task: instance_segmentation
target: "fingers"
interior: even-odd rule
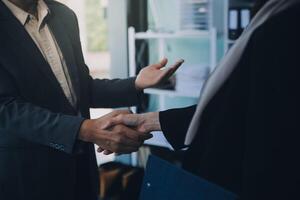
[[[104,137],[102,136],[99,143],[98,142],[99,147],[97,151],[100,153],[104,151],[105,156],[106,155],[113,153],[111,152],[120,153],[128,153],[133,152],[138,150],[140,146],[144,143],[144,141],[153,137],[151,134],[139,133],[141,132],[136,131],[125,126],[119,125],[117,126],[116,126],[111,130],[109,134],[106,133]]]
[[[160,69],[166,66],[168,62],[168,59],[166,58],[164,58],[157,64],[152,65],[154,68],[159,69]]]
[[[125,126],[121,125],[118,125],[114,127],[109,131],[102,131],[102,133],[106,133],[101,135],[100,134],[97,145],[106,150],[109,150],[117,153],[122,152],[123,152],[124,147],[126,149],[130,148],[137,149],[143,144],[144,140],[144,139],[148,139],[150,136],[143,134],[145,135],[143,135],[136,131]]]
[[[143,131],[142,126],[143,128],[144,119],[141,114],[121,114],[117,116],[108,120],[102,128],[105,129],[112,128],[113,126],[120,125],[124,125],[130,127],[134,127],[134,129],[139,131],[140,132],[145,132],[147,131]]]
[[[104,148],[99,147],[98,146],[97,151],[99,153],[101,153],[106,150],[102,149]]]
[[[124,125],[135,127],[140,125],[139,115],[137,114],[129,114],[125,115],[120,115],[115,118],[117,121],[121,121]]]
[[[147,133],[141,131],[143,121],[142,117],[140,118],[141,115],[135,114],[131,114],[130,110],[119,110],[111,113],[97,120],[98,125],[94,131],[93,138],[92,142],[98,145],[99,147],[97,151],[100,153],[102,152],[106,155],[113,153],[129,153],[137,151],[139,147],[143,145],[144,141],[149,139],[153,137],[151,134]],[[129,128],[133,126],[135,128]]]
[[[165,67],[168,62],[168,59],[167,58],[163,58],[160,62],[161,63],[159,63],[161,67],[160,68],[164,67],[164,65]]]
[[[136,127],[140,125],[139,115],[135,114],[121,114],[109,120],[104,128],[108,128],[117,125],[122,124],[127,126]]]
[[[175,70],[176,72],[177,70],[184,62],[184,61],[185,60],[181,59],[177,61],[174,65],[170,67],[172,70],[174,74]]]
[[[149,139],[153,137],[154,136],[148,133],[142,133],[135,131],[127,131],[126,134],[127,137],[133,140],[136,140],[142,142]]]
[[[168,79],[173,75],[184,62],[184,61],[185,60],[181,59],[179,60],[173,65],[166,69],[162,71],[162,73],[159,78],[160,80],[160,82]]]
[[[116,117],[116,116],[124,114],[124,115],[127,114],[132,114],[132,112],[131,111],[127,109],[128,110],[115,110],[107,115],[105,116],[108,117]]]
[[[108,150],[102,149],[100,146],[97,150],[98,153],[102,153],[102,151],[104,155],[109,155],[114,153]]]
[[[125,126],[118,126],[116,128],[119,133],[120,134],[124,134],[122,135],[126,136],[126,140],[128,138],[130,140],[135,141],[131,143],[133,146],[135,142],[140,146],[144,141],[149,139],[152,138],[152,135],[147,133],[141,133],[133,129],[129,128]],[[129,142],[126,144],[129,144],[130,141],[126,141]]]
[[[114,120],[114,118],[118,116],[122,116],[130,114],[131,114],[133,113],[129,110],[116,110],[112,112],[102,118],[99,119],[103,120],[103,118],[105,119],[104,123],[101,124],[101,129],[107,129],[113,126],[118,124],[122,124],[123,123],[119,120],[123,119],[118,118],[118,120]]]
[[[179,60],[173,65],[168,68],[170,69],[166,71],[168,71],[168,75],[170,76],[174,74],[177,70],[184,62],[184,61],[185,60],[181,59]]]
[[[103,154],[105,155],[109,155],[114,153],[108,150],[104,150]]]

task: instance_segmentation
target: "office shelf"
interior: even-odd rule
[[[195,98],[199,98],[200,94],[200,92],[193,92],[185,91],[187,92],[173,90],[159,89],[152,88],[144,90],[144,93],[147,94],[158,95],[162,95],[172,97],[182,97]]]
[[[156,39],[158,42],[158,57],[161,58],[165,57],[165,52],[166,40],[175,39],[205,39],[209,41],[210,47],[210,71],[214,71],[213,70],[217,63],[217,30],[213,27],[210,28],[210,30],[206,30],[200,31],[202,30],[192,31],[183,31],[172,33],[160,33],[148,31],[149,32],[135,32],[134,27],[129,27],[128,32],[129,59],[129,76],[136,76],[136,59],[135,61],[136,53],[136,45],[135,45],[137,40],[151,40]]]
[[[202,70],[202,67],[208,68],[207,72],[210,73],[214,70],[217,65],[218,60],[224,51],[223,46],[218,43],[224,36],[226,30],[223,25],[228,21],[224,19],[225,11],[224,7],[226,7],[224,1],[202,0],[187,0],[173,1],[178,4],[176,7],[180,16],[173,19],[177,22],[172,23],[172,28],[168,27],[167,24],[163,24],[164,20],[160,20],[159,10],[157,4],[163,1],[155,0],[157,1],[150,0],[149,4],[155,26],[151,30],[144,32],[136,32],[135,27],[128,27],[128,40],[129,76],[137,76],[137,65],[136,60],[139,54],[139,49],[136,49],[137,45],[136,44],[142,41],[151,41],[150,44],[154,43],[155,50],[151,49],[154,53],[158,58],[162,58],[169,54],[168,45],[177,42],[176,40],[185,40],[178,43],[192,40],[196,44],[209,44],[204,51],[207,56],[196,59],[198,63],[192,63],[198,65]],[[151,95],[155,95],[157,110],[164,110],[172,108],[173,103],[169,103],[174,99],[176,106],[177,100],[180,101],[179,106],[183,102],[196,102],[200,95],[202,90],[188,88],[182,91],[180,86],[180,91],[176,90],[169,90],[153,88],[144,90],[144,93]],[[195,27],[191,29],[184,20],[191,16],[185,14],[187,9],[193,16],[196,16],[195,20],[202,20],[202,16],[207,15],[204,29]],[[151,145],[162,146],[169,148],[170,146],[161,133],[155,133],[154,139],[145,142]],[[207,12],[206,14],[199,9],[195,9],[190,11],[190,5],[194,8],[198,8],[199,4],[204,4],[199,7],[205,7]],[[182,5],[187,5],[189,7],[185,9]],[[201,24],[196,21],[195,25]],[[193,14],[194,10],[198,13]],[[165,30],[173,30],[169,32]]]
[[[194,31],[184,32],[166,33],[159,33],[148,31],[150,32],[146,32],[136,33],[135,35],[135,39],[139,40],[148,39],[181,39],[179,38],[186,39],[194,39],[209,38],[210,36],[210,31]]]

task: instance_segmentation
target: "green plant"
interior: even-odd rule
[[[107,29],[107,23],[105,17],[105,10],[101,5],[101,0],[87,0],[85,1],[86,5],[86,11],[85,15],[86,19],[87,41],[87,45],[88,51],[93,52],[106,51],[108,50],[107,37],[108,32]]]

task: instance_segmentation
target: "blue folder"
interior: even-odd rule
[[[220,187],[203,179],[181,169],[159,158],[154,156],[150,156],[147,164],[146,171],[140,196],[140,200],[236,200],[237,196],[231,192],[227,191]]]

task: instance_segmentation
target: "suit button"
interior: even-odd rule
[[[65,146],[63,145],[58,144],[54,143],[49,143],[50,147],[51,147],[58,150],[65,151]]]
[[[62,151],[66,150],[64,148],[64,145],[60,145],[60,150]]]

